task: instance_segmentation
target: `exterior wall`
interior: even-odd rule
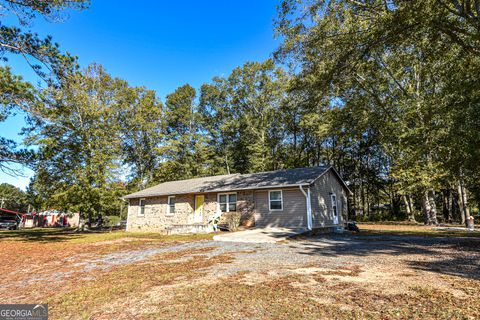
[[[193,196],[185,195],[178,195],[176,198],[175,213],[172,215],[167,214],[167,202],[168,196],[153,197],[145,198],[145,215],[139,215],[139,199],[130,199],[127,231],[165,231],[166,227],[178,224],[186,224],[193,223]]]
[[[217,193],[206,193],[204,200],[204,210],[203,221],[194,223],[194,194],[176,195],[176,209],[174,215],[167,215],[167,196],[145,198],[145,216],[139,216],[139,199],[130,199],[127,231],[149,231],[168,232],[171,227],[175,226],[184,227],[188,225],[196,225],[207,224],[210,219],[219,209],[217,201]],[[281,227],[307,227],[306,199],[298,187],[289,189],[270,189],[274,190],[282,190],[283,196],[283,211],[269,211],[268,190],[246,190],[237,192],[237,210],[241,215],[241,224],[246,226]],[[334,226],[331,205],[330,193],[335,193],[337,197],[340,227],[345,220],[347,208],[347,192],[334,173],[330,171],[319,178],[310,188],[311,196],[313,228],[329,227]]]
[[[330,194],[335,192],[337,199],[337,210],[339,217],[339,226],[343,225],[347,211],[347,192],[334,173],[330,170],[318,179],[311,188],[311,196],[312,212],[313,228],[329,227],[334,225],[333,214],[331,211],[331,199]]]
[[[283,204],[283,211],[269,211],[269,199],[268,190],[259,190],[255,191],[255,222],[256,226],[275,227],[307,227],[306,199],[302,192],[298,189],[271,189],[274,190],[282,190]]]
[[[169,227],[184,225],[192,225],[207,224],[210,219],[218,211],[217,193],[200,194],[204,196],[204,213],[202,222],[194,222],[194,205],[195,194],[175,195],[175,212],[172,216],[167,214],[168,202],[168,196],[151,197],[145,198],[145,213],[143,216],[139,215],[139,198],[130,199],[128,214],[128,222],[127,231],[150,231],[167,232]],[[239,191],[237,194],[237,212],[240,212],[243,220],[253,219],[253,210],[254,206],[253,197],[253,191]]]
[[[255,225],[255,218],[254,214],[255,206],[255,195],[253,190],[247,190],[245,191],[241,191],[237,192],[237,210],[241,215],[241,225],[249,227]]]

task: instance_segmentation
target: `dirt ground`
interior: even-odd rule
[[[120,232],[100,234],[81,234],[56,230],[0,232],[0,265],[4,266],[0,280],[0,302],[5,303],[48,303],[51,319],[290,319],[480,319],[480,237],[478,233],[439,232],[426,227],[403,226],[361,225],[362,232],[355,234],[346,233],[297,238],[273,244],[215,242],[211,240],[212,235],[194,236],[163,236],[156,234],[128,234]]]

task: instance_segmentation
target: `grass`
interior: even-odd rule
[[[421,225],[401,224],[399,225],[375,223],[377,224],[367,223],[359,223],[357,224],[360,229],[359,235],[407,235],[411,236],[434,237],[467,237],[480,238],[480,231],[476,230],[475,231],[451,230],[437,230],[430,226]]]
[[[215,251],[215,244],[157,253],[139,261],[99,269],[92,262],[103,259],[108,254],[139,254],[146,251],[167,248],[173,245],[211,239],[212,235],[182,235],[168,236],[155,233],[127,233],[118,231],[101,233],[77,233],[73,230],[51,229],[33,229],[0,232],[0,264],[16,266],[5,270],[0,281],[0,300],[6,303],[48,303],[51,319],[170,319],[174,318],[193,319],[438,319],[480,319],[480,282],[478,277],[456,276],[445,274],[438,270],[421,270],[410,265],[411,261],[432,262],[444,256],[462,254],[467,258],[478,253],[479,247],[463,248],[471,251],[457,252],[457,248],[442,247],[428,248],[404,256],[385,253],[373,253],[369,256],[345,258],[339,255],[326,255],[322,261],[291,268],[288,264],[269,267],[268,272],[241,269],[242,264],[252,265],[252,257],[261,253],[262,247],[255,250]],[[365,235],[367,242],[376,241],[376,236],[469,237],[468,243],[478,241],[470,238],[479,234],[473,233],[437,231],[425,226],[408,226],[360,224],[360,239]],[[220,273],[230,265],[233,272]],[[43,281],[29,282],[33,277]]]
[[[468,306],[464,306],[467,300],[455,297],[449,293],[421,287],[414,287],[409,293],[395,294],[390,294],[374,290],[369,290],[361,285],[330,280],[319,277],[312,281],[312,275],[298,275],[296,276],[280,277],[252,285],[244,283],[237,277],[231,277],[224,282],[198,286],[188,286],[178,291],[170,305],[162,308],[160,312],[149,314],[151,318],[168,318],[180,314],[187,319],[325,319],[477,319],[480,315],[480,304],[478,291],[473,297]]]
[[[145,292],[156,286],[170,285],[180,278],[184,281],[190,281],[203,275],[198,270],[210,267],[216,264],[230,262],[232,258],[228,255],[219,255],[209,258],[201,254],[208,252],[212,248],[203,248],[205,249],[187,250],[157,256],[144,263],[140,263],[118,267],[107,273],[97,276],[95,280],[78,287],[74,285],[69,288],[66,293],[54,294],[46,301],[52,306],[50,315],[54,318],[74,318],[78,316],[85,318],[99,316],[98,311],[102,307],[111,303],[120,301],[130,305]],[[175,261],[190,254],[197,254],[196,258],[184,261]]]
[[[104,241],[111,241],[121,239],[146,239],[152,241],[167,242],[176,241],[188,241],[209,240],[213,238],[213,234],[172,235],[167,235],[156,233],[114,231],[110,232],[77,232],[73,229],[47,228],[41,228],[37,229],[27,229],[8,231],[0,231],[0,240],[16,241],[27,242],[32,241],[36,243],[47,242],[55,243],[66,242],[72,244],[83,244],[94,243]]]

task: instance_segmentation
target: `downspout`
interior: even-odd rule
[[[307,188],[307,192],[304,190],[302,185],[299,186],[301,192],[302,192],[306,199],[307,217],[307,226],[308,230],[312,230],[312,218],[311,201],[311,197],[310,188]]]

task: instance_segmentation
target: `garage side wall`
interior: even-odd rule
[[[333,214],[331,208],[332,208],[331,197],[332,193],[336,194],[339,217],[339,225],[342,225],[345,219],[347,212],[347,193],[343,186],[335,174],[330,170],[318,179],[315,182],[311,188],[312,213],[313,223],[313,227],[317,228],[334,226]]]

